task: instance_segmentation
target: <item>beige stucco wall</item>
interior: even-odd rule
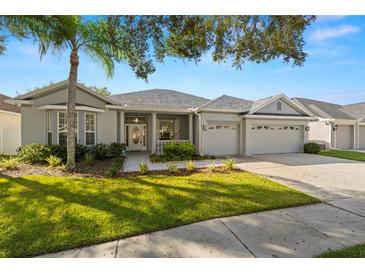
[[[117,126],[117,116],[118,112],[114,110],[106,110],[105,112],[101,113],[97,113],[97,143],[104,143],[108,144],[110,143],[117,142],[118,127]]]
[[[296,115],[300,115],[300,113],[283,101],[281,100],[276,100],[267,106],[257,112],[257,113],[266,114],[283,114]],[[280,101],[282,106],[280,111],[277,110],[277,102]]]
[[[44,105],[65,104],[67,101],[67,93],[66,89],[62,89],[33,100],[33,106],[22,106],[21,114],[22,118],[21,123],[21,144],[37,143],[46,144],[47,142],[47,110],[38,110],[37,107]],[[78,88],[76,95],[76,105],[84,105],[104,110],[104,112],[96,112],[97,127],[96,132],[96,143],[106,143],[117,142],[118,133],[117,116],[118,111],[105,109],[106,102]],[[81,144],[84,144],[84,115],[85,111],[78,111],[79,115],[79,139]],[[57,133],[57,124],[54,122],[54,137]],[[48,110],[54,113],[56,118],[57,110]],[[53,144],[57,143],[57,138],[53,137]]]
[[[309,132],[308,139],[310,142],[314,142],[326,145],[326,149],[330,148],[331,146],[331,137],[332,127],[331,123],[323,121],[317,121],[313,122],[309,123],[310,130]]]

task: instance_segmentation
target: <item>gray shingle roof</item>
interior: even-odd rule
[[[297,100],[303,105],[309,109],[313,114],[322,118],[346,119],[355,119],[356,117],[351,116],[351,115],[343,110],[343,106],[341,105],[320,101],[304,98],[294,98]]]
[[[365,116],[365,102],[362,102],[360,103],[345,105],[342,107],[342,111],[350,115],[351,116],[356,118],[359,119]]]
[[[204,98],[185,93],[172,90],[158,89],[147,90],[134,92],[124,93],[119,94],[110,96],[110,98],[117,102],[121,104],[143,105],[150,106],[160,106],[169,107],[173,108],[186,109],[199,106],[205,103],[209,102],[209,99]]]
[[[15,106],[16,105],[9,104],[3,101],[5,100],[11,98],[5,95],[1,94],[0,95],[0,110],[12,112],[19,113],[21,112],[19,107]]]
[[[225,110],[232,110],[237,111],[248,112],[253,104],[253,101],[243,99],[226,95],[223,95],[219,97],[204,104],[199,107],[201,109],[206,109]]]

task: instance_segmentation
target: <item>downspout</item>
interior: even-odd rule
[[[199,126],[198,124],[199,131],[198,140],[199,154],[202,155],[202,131],[201,133],[202,129],[202,118],[200,113],[198,113],[198,108],[191,108],[190,110],[199,117],[198,120]]]

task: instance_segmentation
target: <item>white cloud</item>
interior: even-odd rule
[[[343,36],[347,34],[359,32],[361,30],[359,27],[351,25],[341,25],[337,27],[327,28],[320,28],[312,32],[309,37],[311,41],[322,41],[327,39],[339,37]]]

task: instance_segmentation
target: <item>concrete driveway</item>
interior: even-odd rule
[[[350,197],[365,197],[365,163],[361,162],[323,156],[306,154],[272,154],[268,155],[260,155],[241,158],[238,166],[242,169],[267,177],[279,182],[292,186],[326,201],[335,200]]]

